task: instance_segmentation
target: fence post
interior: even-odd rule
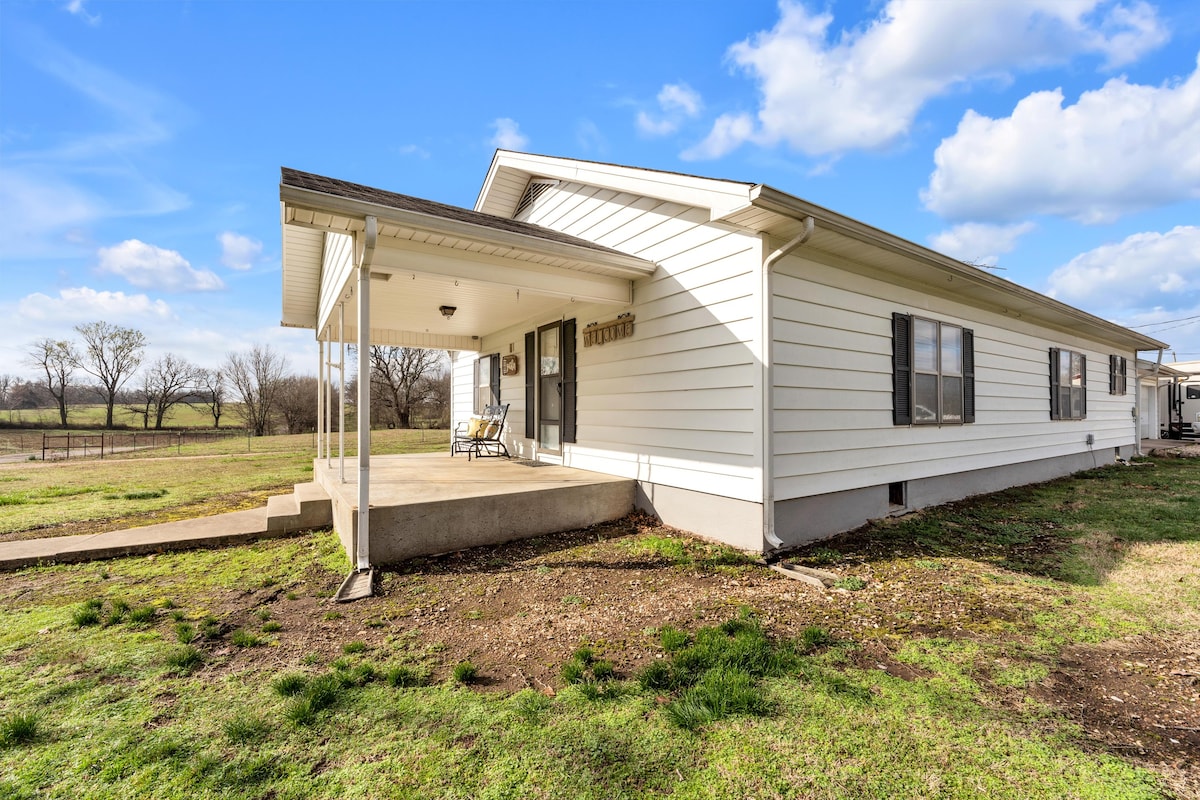
[[[42,459],[44,463],[46,459],[46,435],[44,432],[42,435]]]

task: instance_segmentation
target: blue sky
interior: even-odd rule
[[[287,166],[467,207],[473,204],[496,146],[764,183],[962,259],[999,268],[996,274],[1170,342],[1181,360],[1200,359],[1200,22],[1193,3],[1098,2],[1094,0],[893,0],[887,3],[733,2],[139,2],[3,0],[0,13],[0,311],[11,330],[0,342],[0,373],[33,375],[21,362],[30,342],[43,336],[66,337],[76,323],[102,319],[145,331],[152,357],[170,351],[208,367],[254,342],[285,351],[297,372],[316,372],[312,333],[280,329],[279,166]]]

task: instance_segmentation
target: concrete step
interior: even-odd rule
[[[331,527],[333,522],[332,503],[327,493],[315,483],[295,484],[293,493],[289,495],[279,495],[268,498],[267,511],[267,527],[269,532],[284,532]]]

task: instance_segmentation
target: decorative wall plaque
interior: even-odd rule
[[[511,354],[513,355],[505,355],[501,357],[501,371],[504,376],[514,376],[519,374],[519,355]]]
[[[614,320],[602,323],[594,322],[586,326],[583,331],[583,339],[584,347],[589,347],[593,345],[600,345],[632,336],[634,329],[634,317],[631,312],[619,316]]]

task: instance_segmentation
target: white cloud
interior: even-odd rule
[[[685,83],[665,84],[656,97],[660,112],[659,117],[640,110],[635,119],[637,128],[643,135],[655,137],[665,136],[675,132],[686,119],[696,117],[701,111],[703,104],[700,94]]]
[[[528,137],[521,133],[518,123],[510,118],[498,118],[490,124],[495,131],[491,141],[492,146],[500,149],[511,150],[522,150],[526,148],[529,142]]]
[[[1148,232],[1131,235],[1119,243],[1105,245],[1079,255],[1052,273],[1048,280],[1050,295],[1071,304],[1114,310],[1154,307],[1177,309],[1196,302],[1200,295],[1200,226],[1178,226],[1166,233]]]
[[[998,263],[1000,255],[1010,252],[1015,248],[1017,240],[1023,235],[1033,230],[1036,226],[1031,221],[1009,225],[992,225],[977,223],[964,223],[932,236],[930,241],[933,248],[950,256],[978,265],[994,266]]]
[[[868,26],[853,30],[833,31],[831,13],[814,13],[796,0],[781,0],[777,26],[730,47],[729,60],[756,80],[762,95],[754,126],[744,125],[745,114],[722,115],[707,140],[690,150],[694,158],[719,156],[748,141],[767,146],[783,143],[809,155],[824,155],[852,149],[880,149],[905,136],[922,106],[931,99],[972,80],[1007,78],[1012,71],[1034,69],[1065,62],[1081,54],[1101,54],[1109,66],[1126,63],[1166,40],[1166,33],[1150,6],[1139,2],[1132,7],[1100,0],[977,0],[973,2],[929,2],[925,0],[891,0]]]
[[[683,160],[702,160],[718,158],[735,149],[754,135],[754,120],[747,114],[727,114],[719,116],[706,139],[680,153]]]
[[[84,0],[70,0],[64,8],[71,14],[80,17],[88,24],[93,26],[99,24],[100,20],[100,15],[93,15],[88,13],[84,6]]]
[[[224,284],[216,274],[207,270],[197,270],[177,251],[163,249],[133,238],[111,247],[98,250],[99,270],[103,273],[118,275],[133,285],[142,288],[156,288],[171,291],[206,291],[224,288]]]
[[[126,295],[122,292],[99,291],[86,287],[61,289],[56,298],[37,292],[22,298],[17,305],[18,316],[28,321],[51,322],[67,325],[99,319],[115,323],[128,323],[143,319],[169,320],[174,316],[168,304],[161,300],[152,300],[145,294]],[[60,337],[66,334],[61,332],[55,335]]]
[[[954,135],[942,141],[934,156],[936,167],[922,196],[926,207],[950,219],[1010,220],[1035,213],[1059,215],[1088,223],[1108,222],[1128,212],[1200,196],[1200,66],[1187,80],[1157,87],[1131,84],[1124,78],[1113,78],[1098,90],[1084,93],[1076,104],[1064,108],[1062,90],[1038,92],[1021,99],[1010,117],[995,120],[968,110]]]
[[[261,242],[242,235],[227,231],[220,234],[218,238],[222,248],[221,262],[232,269],[242,271],[250,270],[261,255],[263,247]]]

